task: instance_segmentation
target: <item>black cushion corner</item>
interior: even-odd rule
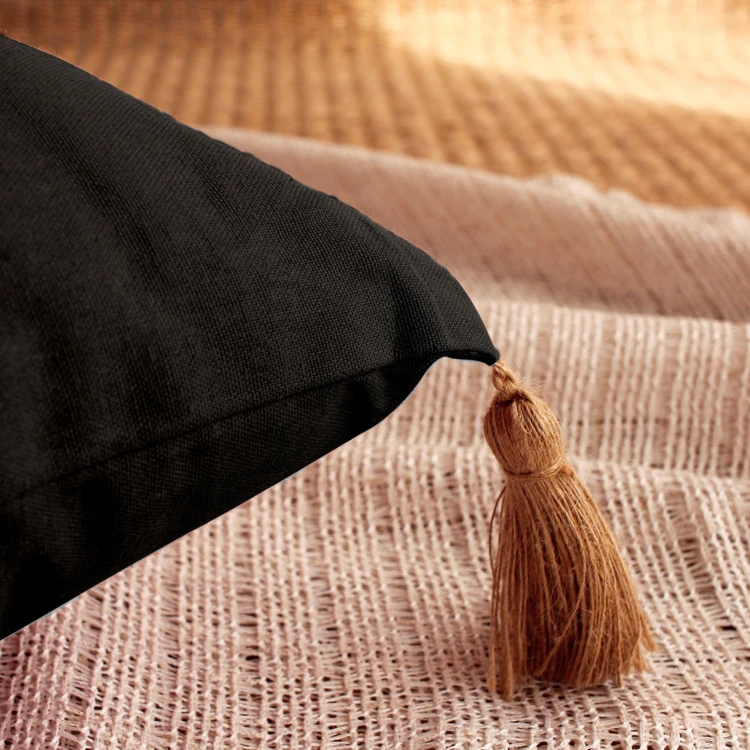
[[[382,420],[404,400],[433,362],[445,355],[493,364],[498,355],[474,306],[454,278],[428,255],[335,198],[302,185],[279,170],[185,125],[61,60],[6,38],[0,38],[0,319],[2,329],[0,451],[0,639],[122,569],[281,480]]]

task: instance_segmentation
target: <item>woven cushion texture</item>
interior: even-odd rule
[[[0,205],[2,359],[0,363],[2,490],[0,497],[0,636],[7,635],[126,566],[265,489],[380,421],[408,395],[433,361],[446,355],[492,363],[498,356],[471,301],[450,274],[427,255],[332,196],[306,187],[277,169],[191,128],[55,57],[5,38],[0,39]]]

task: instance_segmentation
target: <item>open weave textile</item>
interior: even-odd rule
[[[679,205],[732,205],[750,210],[750,2],[743,0],[216,0],[1,0],[0,31],[61,56],[187,122],[258,129],[392,151],[522,176],[561,171],[579,175],[603,187],[617,186],[647,200]]]
[[[479,363],[440,361],[406,402],[384,423],[267,492],[128,569],[49,616],[0,643],[0,738],[7,748],[296,748],[578,748],[672,750],[750,747],[750,218],[728,210],[689,210],[648,206],[622,193],[603,194],[578,178],[560,177],[524,181],[396,156],[269,135],[221,131],[219,135],[352,204],[429,251],[464,283],[509,363],[540,386],[563,420],[574,462],[610,519],[640,588],[659,646],[648,673],[585,691],[534,682],[519,690],[515,702],[505,702],[486,690],[490,587],[487,553],[488,516],[503,478],[481,435],[481,420],[491,395],[488,369]]]

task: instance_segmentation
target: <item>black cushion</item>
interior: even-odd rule
[[[444,355],[493,363],[498,355],[472,303],[452,276],[429,256],[333,197],[306,187],[272,166],[198,132],[61,60],[14,41],[0,37],[0,311],[2,343],[0,362],[0,638],[9,634],[146,555],[271,486],[380,421],[403,401],[433,362]]]

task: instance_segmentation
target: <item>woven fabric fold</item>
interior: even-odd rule
[[[504,353],[543,393],[561,417],[573,461],[611,522],[636,577],[659,646],[651,672],[588,691],[531,683],[509,704],[486,689],[490,583],[487,538],[488,515],[502,480],[498,467],[482,440],[481,419],[491,394],[486,367],[477,363],[442,361],[433,367],[408,401],[381,425],[274,488],[114,577],[60,610],[0,643],[0,736],[8,747],[91,748],[379,748],[693,748],[750,746],[750,448],[750,218],[733,211],[682,210],[648,205],[622,193],[603,193],[579,179],[559,177],[525,181],[362,150],[223,129],[220,136],[360,209],[422,247],[450,269],[465,287]]]

